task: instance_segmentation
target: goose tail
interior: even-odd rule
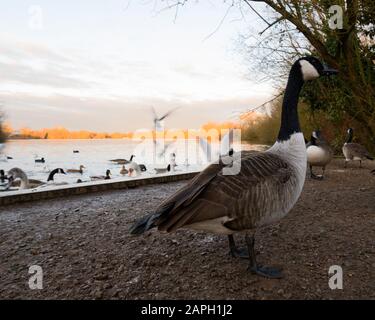
[[[135,235],[139,235],[153,228],[154,227],[153,223],[154,219],[154,214],[150,214],[140,219],[131,226],[130,230],[129,230],[131,234]]]

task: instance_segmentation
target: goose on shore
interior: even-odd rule
[[[134,159],[135,155],[134,157],[133,155],[131,159],[132,161],[128,164],[129,176],[137,176],[141,174],[141,172],[143,172],[147,170],[146,166],[144,164],[140,164],[136,163],[133,159]]]
[[[129,231],[133,234],[141,234],[150,229],[156,227],[159,231],[172,232],[180,228],[186,228],[219,234],[228,235],[230,250],[233,256],[249,258],[249,269],[252,273],[271,278],[281,278],[281,271],[275,268],[261,266],[257,264],[254,246],[254,236],[257,228],[277,221],[284,217],[293,207],[300,195],[305,181],[307,161],[306,148],[303,135],[300,129],[297,106],[300,92],[305,81],[315,79],[320,76],[334,74],[338,72],[325,66],[315,57],[305,57],[296,61],[291,68],[282,106],[281,125],[277,140],[271,148],[264,152],[235,153],[231,156],[222,156],[219,162],[213,163],[195,177],[181,189],[161,203],[152,213],[142,218],[133,225]],[[237,249],[233,236],[237,233],[246,233],[247,254]]]
[[[320,131],[317,130],[312,132],[311,139],[306,145],[307,161],[309,165],[311,178],[314,179],[320,180],[324,178],[325,167],[330,163],[333,157],[333,151],[329,144],[325,140],[322,135]],[[314,166],[322,168],[322,175],[315,175],[313,172],[313,168]]]
[[[35,163],[45,163],[45,158],[43,157],[39,159],[35,159]]]
[[[359,166],[361,169],[362,165],[362,161],[367,159],[371,160],[375,160],[374,159],[366,149],[365,147],[358,143],[354,143],[352,142],[353,136],[353,130],[354,129],[350,128],[347,131],[347,137],[342,149],[345,159],[345,163],[344,167],[346,168],[347,166],[347,162],[356,160],[359,161],[360,166]]]
[[[104,176],[90,176],[90,178],[92,181],[101,180],[107,180],[111,179],[110,174],[111,176],[111,172],[108,168],[106,171],[106,175]]]
[[[67,172],[70,173],[78,173],[83,174],[83,169],[86,167],[82,165],[81,166],[80,164],[79,169],[67,169]]]

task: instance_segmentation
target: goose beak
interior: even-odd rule
[[[339,71],[330,67],[329,66],[324,64],[324,68],[322,72],[322,76],[328,76],[335,75],[339,73]]]

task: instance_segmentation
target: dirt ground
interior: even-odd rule
[[[342,160],[336,160],[330,166],[324,181],[313,181],[307,178],[302,195],[295,207],[280,223],[259,229],[256,238],[256,249],[259,254],[258,259],[261,263],[283,266],[284,279],[278,280],[269,280],[247,273],[247,261],[229,257],[227,237],[180,230],[176,234],[163,235],[155,231],[136,237],[129,234],[128,229],[137,218],[152,211],[159,202],[187,182],[149,186],[142,188],[72,197],[4,207],[0,209],[0,299],[7,299],[185,299],[346,299],[375,298],[375,178],[370,172],[375,164],[368,163],[360,170],[357,162],[344,171]],[[328,270],[331,265],[340,265],[343,269],[343,290],[331,290],[328,285]],[[30,290],[28,284],[29,277],[28,270],[30,265],[40,265],[43,270],[43,290]],[[243,245],[245,241],[238,236],[238,242]]]

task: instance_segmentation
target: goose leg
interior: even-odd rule
[[[233,257],[239,258],[248,259],[249,257],[247,250],[245,248],[239,249],[236,246],[235,241],[233,235],[228,235],[229,244],[230,250],[230,255]]]
[[[314,174],[312,169],[312,165],[310,165],[310,175],[312,179],[320,180],[323,178]]]
[[[362,168],[362,163],[361,165],[362,161],[360,159],[359,161],[360,165],[359,168]]]
[[[252,273],[256,274],[263,277],[275,279],[280,278],[284,277],[283,276],[280,269],[272,267],[267,267],[259,266],[256,261],[256,256],[254,248],[254,246],[255,242],[253,234],[252,236],[246,235],[245,239],[248,247],[249,259],[249,265],[248,270]]]

